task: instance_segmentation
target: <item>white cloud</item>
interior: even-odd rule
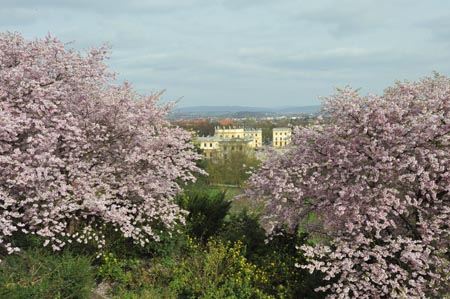
[[[138,0],[125,1],[97,0],[3,0],[0,15],[0,30],[20,31],[28,38],[44,37],[48,32],[64,41],[75,41],[74,47],[82,49],[107,43],[112,46],[110,68],[120,73],[120,79],[127,79],[143,92],[167,90],[166,99],[176,99],[183,96],[187,104],[206,103],[212,99],[233,104],[257,105],[263,102],[267,106],[273,104],[311,104],[317,96],[330,94],[333,86],[351,84],[377,93],[397,79],[413,79],[428,75],[433,69],[445,74],[450,72],[449,17],[444,13],[450,9],[450,2],[443,0],[415,1],[405,0],[320,0],[312,2],[292,0],[271,1],[267,0]]]

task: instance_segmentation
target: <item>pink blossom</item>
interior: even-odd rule
[[[356,90],[347,88],[324,100],[323,120],[304,128],[296,128],[293,138],[294,148],[286,154],[268,161],[250,180],[251,189],[249,193],[256,199],[266,200],[267,217],[272,223],[285,224],[293,228],[300,224],[310,229],[311,234],[321,240],[317,245],[302,247],[309,262],[305,268],[326,273],[326,279],[334,279],[332,283],[319,290],[331,290],[330,298],[439,298],[449,293],[450,251],[450,236],[449,232],[450,212],[450,78],[436,74],[433,78],[428,78],[412,83],[406,82],[387,89],[382,96],[360,96]],[[311,212],[315,213],[320,221],[313,223],[304,223]],[[289,200],[280,201],[282,197]]]
[[[115,75],[108,71],[105,63],[108,53],[106,48],[93,49],[85,54],[66,49],[60,41],[49,36],[42,40],[26,41],[20,34],[7,33],[0,36],[0,246],[4,246],[10,253],[16,249],[10,243],[13,233],[21,227],[23,232],[40,235],[56,250],[64,246],[65,241],[96,242],[100,247],[104,245],[102,233],[105,224],[111,225],[140,244],[148,243],[150,239],[158,239],[157,232],[151,229],[156,223],[172,228],[183,220],[184,212],[173,202],[174,196],[182,189],[180,183],[194,179],[192,172],[200,171],[195,165],[195,160],[199,158],[193,151],[189,133],[179,128],[170,127],[165,118],[172,105],[158,105],[159,94],[145,96],[137,94],[128,83],[117,85],[112,84]]]

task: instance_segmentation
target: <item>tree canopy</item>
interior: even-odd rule
[[[165,117],[171,105],[158,106],[158,94],[146,96],[137,94],[129,84],[113,85],[114,74],[109,72],[105,63],[108,53],[108,48],[92,49],[85,54],[67,47],[60,41],[49,36],[44,39],[27,41],[20,34],[1,33],[0,41],[0,246],[11,252],[18,250],[12,240],[13,234],[18,232],[42,236],[56,251],[69,242],[75,241],[83,243],[94,241],[101,247],[103,242],[102,233],[105,226],[110,226],[142,245],[159,236],[154,226],[171,228],[178,222],[183,221],[183,212],[172,200],[179,191],[181,182],[193,179],[192,173],[200,170],[194,165],[199,156],[193,152],[189,133],[181,129],[168,126]]]
[[[336,94],[324,99],[323,119],[311,126],[296,129],[293,139],[294,148],[286,154],[270,160],[251,178],[252,194],[254,198],[267,200],[267,218],[273,227],[284,224],[292,228],[302,225],[306,216],[312,212],[321,221],[320,225],[310,229],[311,233],[320,233],[317,243],[301,247],[309,259],[309,270],[324,272],[331,284],[319,290],[330,290],[329,298],[442,298],[449,294],[450,196],[450,78],[436,74],[431,78],[425,78],[416,82],[403,82],[385,90],[383,95],[362,96],[352,88],[339,89]]]

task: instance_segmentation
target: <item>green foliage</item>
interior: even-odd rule
[[[251,261],[254,256],[260,256],[265,251],[266,243],[265,245],[266,235],[264,229],[260,226],[258,216],[250,213],[245,209],[236,214],[231,214],[226,220],[223,228],[220,234],[220,238],[225,241],[228,241],[233,243],[240,242],[245,245],[246,251],[246,255]]]
[[[141,261],[138,268],[135,268],[131,265],[126,265],[129,260],[119,261],[120,265],[119,275],[117,280],[108,280],[113,284],[112,295],[118,299],[129,299],[134,298],[139,299],[143,298],[156,299],[163,299],[167,298],[174,299],[179,298],[174,290],[169,288],[169,285],[173,279],[176,266],[178,260],[173,257],[158,257],[147,261]]]
[[[245,247],[240,241],[234,244],[211,240],[205,245],[199,244],[194,239],[190,239],[182,255],[176,256],[155,258],[135,269],[128,265],[129,261],[114,260],[114,256],[107,256],[104,264],[100,268],[105,278],[115,285],[113,292],[114,298],[195,299],[247,299],[270,299],[275,297],[267,295],[261,288],[264,284],[268,284],[267,275],[256,266],[247,260],[245,256]],[[129,272],[125,271],[129,267]]]
[[[218,299],[273,298],[260,290],[259,285],[267,282],[266,274],[258,269],[255,265],[249,262],[245,257],[245,248],[241,242],[237,242],[234,244],[229,243],[225,244],[217,241],[209,241],[205,248],[200,248],[193,242],[190,244],[191,252],[181,260],[174,272],[174,279],[168,286],[175,291],[179,298],[194,299],[194,298],[205,299],[217,298]]]
[[[163,224],[154,224],[154,230],[158,231],[159,237],[158,241],[153,240],[143,247],[139,244],[135,244],[130,238],[125,238],[121,233],[114,230],[114,228],[109,229],[106,235],[106,246],[103,248],[102,253],[112,253],[117,257],[122,259],[143,258],[147,258],[153,256],[166,256],[176,252],[185,242],[186,237],[183,232],[179,231],[184,229],[184,225],[176,225],[173,230],[169,230]]]
[[[267,283],[261,285],[262,290],[278,298],[308,298],[315,299],[324,298],[324,293],[318,293],[313,290],[323,284],[322,275],[315,273],[311,274],[306,270],[299,268],[297,265],[306,264],[306,261],[298,247],[309,241],[307,234],[299,234],[295,232],[289,232],[283,229],[279,229],[270,236],[266,236],[265,232],[260,225],[257,215],[251,214],[244,210],[237,214],[230,215],[220,235],[223,240],[227,240],[233,242],[242,242],[247,247],[246,257],[265,273],[266,273]]]
[[[34,235],[30,234],[26,234],[21,231],[17,231],[13,233],[11,242],[13,246],[18,247],[24,250],[25,251],[30,249],[41,248],[43,247],[43,243],[45,242],[45,239],[35,234]],[[1,248],[0,251],[0,259],[4,259],[1,255],[2,254],[7,254],[7,252],[3,249],[5,248]]]
[[[103,280],[122,281],[124,280],[125,272],[123,268],[127,265],[125,260],[119,260],[113,253],[110,253],[102,255],[102,263],[99,268],[98,273],[99,278]]]
[[[61,254],[51,253],[42,249],[30,249],[15,255],[7,256],[0,265],[0,298],[19,299],[29,298],[30,299],[50,298],[54,299],[61,298],[68,298],[77,299],[88,298],[90,292],[94,284],[94,277],[90,258],[73,255],[67,252]]]
[[[208,121],[210,120],[203,122],[194,122],[196,121],[187,122],[177,121],[179,122],[174,121],[175,124],[187,130],[197,132],[195,133],[199,136],[210,136],[214,135],[215,131],[215,127],[220,126],[219,122],[215,121]]]
[[[207,165],[206,170],[209,174],[208,181],[213,184],[220,184],[243,185],[250,176],[252,171],[253,171],[259,166],[260,162],[255,156],[252,150],[244,150],[242,151],[236,151],[229,153],[225,159],[219,159],[214,161],[210,161]]]
[[[180,206],[189,212],[189,213],[186,219],[186,230],[189,235],[200,240],[204,243],[212,236],[217,234],[222,227],[224,219],[230,208],[231,202],[226,199],[226,191],[216,191],[208,190],[204,191],[192,190],[183,195],[180,200]]]
[[[134,258],[120,258],[111,253],[102,255],[101,260],[101,264],[98,268],[97,278],[103,281],[109,282],[113,287],[113,293],[125,293],[129,290],[141,290],[148,283],[148,279],[146,277],[148,265],[145,260]]]
[[[275,294],[279,299],[299,298],[318,299],[325,298],[326,293],[322,292],[315,292],[314,289],[323,285],[323,274],[316,272],[312,274],[306,270],[299,267],[299,265],[305,265],[306,261],[302,253],[298,248],[308,242],[308,234],[300,234],[295,231],[291,232],[283,229],[278,229],[272,233],[266,246],[265,251],[256,262],[267,274],[269,282],[264,290],[270,294]]]
[[[282,299],[295,298],[323,298],[325,294],[313,292],[315,288],[321,285],[322,277],[316,274],[311,274],[295,265],[305,263],[302,253],[295,248],[310,241],[305,234],[288,233],[282,229],[270,237],[266,235],[259,221],[260,207],[248,205],[246,201],[230,202],[231,191],[242,192],[236,188],[227,192],[206,186],[202,183],[191,185],[178,200],[179,206],[189,211],[186,226],[173,233],[164,230],[163,225],[159,229],[161,238],[160,242],[152,242],[143,248],[115,232],[113,227],[107,230],[107,240],[103,255],[94,262],[97,270],[96,280],[105,282],[111,286],[111,295],[118,299],[153,298],[158,299],[225,298],[278,298]],[[2,286],[8,286],[8,298],[58,298],[58,293],[43,293],[43,290],[52,290],[50,284],[66,290],[72,280],[68,278],[63,281],[49,277],[47,282],[41,279],[41,293],[24,288],[17,288],[11,292],[12,286],[24,285],[24,280],[13,277],[10,260],[7,264],[11,273],[2,276]],[[34,237],[24,236],[16,238],[22,248],[30,249],[41,246],[42,240]],[[73,244],[68,247],[80,254],[88,255],[95,253]],[[87,272],[78,269],[74,276],[82,274]],[[74,293],[70,298],[84,298]],[[32,271],[30,266],[24,273]],[[2,287],[1,299],[5,294]],[[229,205],[233,205],[232,212]]]

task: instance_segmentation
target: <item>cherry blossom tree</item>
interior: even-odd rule
[[[316,243],[301,247],[310,262],[304,267],[325,273],[325,279],[331,281],[328,285],[317,290],[330,292],[329,298],[443,298],[450,295],[450,249],[450,78],[436,74],[433,78],[425,78],[417,82],[398,83],[394,87],[386,89],[382,96],[360,96],[357,90],[347,88],[324,100],[323,117],[310,127],[296,128],[293,140],[293,148],[287,154],[270,159],[250,180],[251,194],[254,198],[266,200],[267,220],[273,227],[283,224],[291,228],[305,224],[306,216],[313,212],[320,223],[309,229],[316,238]]]
[[[144,97],[134,92],[129,84],[113,85],[114,73],[108,72],[105,62],[108,52],[106,48],[93,49],[84,54],[69,48],[61,42],[49,36],[41,40],[26,41],[19,33],[1,33],[0,38],[0,246],[10,253],[19,250],[14,244],[14,233],[34,234],[42,237],[56,250],[73,241],[84,243],[95,241],[100,248],[104,242],[104,227],[111,226],[142,246],[153,239],[157,240],[159,231],[155,231],[156,224],[171,229],[176,223],[183,222],[184,213],[173,201],[175,195],[180,191],[181,183],[194,179],[192,173],[200,171],[195,165],[195,160],[199,158],[190,142],[191,135],[182,129],[169,126],[165,118],[172,105],[158,106],[159,93]]]

